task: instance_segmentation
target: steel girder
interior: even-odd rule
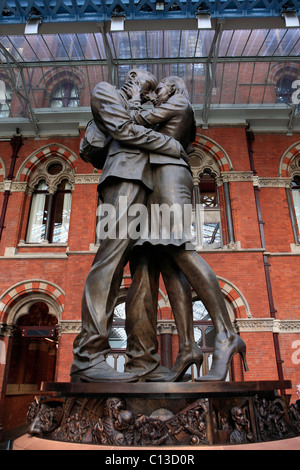
[[[224,19],[229,18],[242,18],[275,17],[280,16],[283,10],[293,10],[300,16],[300,0],[216,0],[212,1],[204,0],[200,1],[184,0],[168,0],[158,3],[163,4],[163,9],[157,9],[155,0],[45,0],[0,0],[0,24],[26,23],[30,18],[41,17],[43,23],[60,22],[93,21],[101,21],[110,20],[112,15],[125,15],[128,20],[175,19],[183,19],[194,18],[198,12],[209,12],[212,18]]]

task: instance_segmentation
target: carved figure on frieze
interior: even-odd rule
[[[189,407],[177,414],[174,418],[169,420],[168,424],[170,435],[174,436],[177,442],[180,442],[188,437],[188,443],[192,445],[201,444],[208,444],[206,420],[208,409],[207,400],[203,399],[200,399]]]
[[[245,414],[242,408],[238,407],[233,407],[231,410],[231,418],[234,423],[234,429],[230,435],[230,443],[235,444],[239,444],[253,442],[255,441],[254,435],[251,429],[250,423]]]
[[[87,417],[81,416],[77,413],[69,416],[62,426],[56,431],[55,435],[59,438],[69,442],[80,442],[78,443],[84,442],[88,440],[88,434],[90,430],[92,423]]]
[[[54,399],[47,397],[35,397],[34,402],[30,406],[27,414],[28,432],[29,434],[37,436],[41,436],[52,433],[59,425],[62,419],[63,414],[64,410],[64,400],[58,399]]]
[[[292,404],[291,404],[289,408],[289,415],[292,423],[296,430],[300,433],[300,407],[298,403],[297,402]]]
[[[166,426],[166,422],[146,416],[140,416],[135,424],[137,433],[136,441],[138,445],[148,446],[149,445],[161,445],[167,440],[169,436],[169,432]]]
[[[255,396],[255,410],[258,426],[260,438],[262,441],[292,437],[294,433],[289,423],[288,424],[289,419],[285,403],[280,396],[273,400],[268,400],[265,398],[259,399]]]
[[[122,432],[124,436],[126,444],[129,445],[134,445],[135,441],[135,418],[134,414],[130,411],[126,410],[121,410],[119,414],[119,416],[116,422],[115,423],[115,429],[118,431]]]
[[[175,415],[171,411],[164,409],[160,409],[155,411],[149,416],[141,414],[134,415],[133,411],[126,409],[126,403],[119,398],[113,397],[106,400],[103,412],[103,416],[98,418],[92,432],[93,438],[93,442],[105,445],[114,445],[159,446],[165,444],[188,444],[193,445],[204,444],[208,444],[206,422],[207,411],[206,400],[199,400]]]
[[[103,417],[99,419],[97,423],[94,428],[93,432],[94,440],[102,444],[123,445],[127,443],[125,434],[121,431],[123,431],[123,425],[125,430],[127,430],[133,420],[133,416],[131,412],[127,412],[127,418],[123,417],[119,418],[121,411],[124,410],[125,406],[124,402],[120,399],[115,397],[107,399],[104,409]]]

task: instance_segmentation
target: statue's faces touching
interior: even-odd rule
[[[160,82],[157,87],[156,90],[157,99],[156,102],[156,106],[158,106],[165,102],[174,94],[175,90],[173,85],[168,83]]]
[[[157,81],[155,77],[149,72],[145,70],[141,69],[134,69],[129,72],[127,77],[126,84],[126,92],[128,97],[131,98],[133,94],[131,88],[135,90],[135,95],[138,87],[141,103],[149,101],[151,93],[153,93],[157,85]]]

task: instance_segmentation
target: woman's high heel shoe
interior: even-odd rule
[[[226,378],[229,369],[230,363],[233,357],[236,353],[240,354],[243,361],[244,368],[245,372],[249,370],[247,365],[246,358],[246,345],[240,336],[239,337],[236,333],[232,339],[228,338],[228,339],[222,342],[217,340],[216,343],[213,355],[213,360],[211,368],[207,375],[194,379],[197,381],[224,381]]]
[[[188,368],[195,364],[197,369],[197,375],[199,376],[201,366],[203,361],[203,354],[201,350],[194,344],[191,349],[185,350],[180,351],[170,372],[174,374],[173,382],[177,382],[181,380]]]

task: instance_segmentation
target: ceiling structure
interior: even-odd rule
[[[157,1],[153,0],[40,0],[0,0],[0,7],[3,18],[2,23],[13,24],[27,22],[29,16],[42,16],[43,22],[100,21],[110,20],[112,14],[125,14],[128,19],[133,20],[166,18],[173,19],[178,18],[182,19],[193,18],[198,11],[209,11],[212,16],[217,18],[248,17],[273,17],[280,16],[283,9],[294,9],[299,15],[300,9],[300,0],[289,1],[285,0],[217,0],[210,1],[176,0]]]
[[[9,137],[18,127],[23,134],[41,137],[53,134],[76,135],[79,126],[83,126],[91,118],[89,100],[72,101],[74,105],[51,107],[48,100],[41,100],[42,93],[49,94],[55,77],[63,76],[65,81],[75,77],[79,92],[88,86],[87,98],[97,82],[106,80],[120,87],[126,72],[133,67],[145,67],[159,78],[169,75],[178,75],[185,79],[195,111],[198,127],[247,125],[257,132],[283,132],[290,134],[300,131],[298,87],[300,89],[300,27],[288,27],[284,16],[290,14],[293,22],[300,13],[300,0],[289,2],[277,0],[223,0],[196,2],[190,0],[158,2],[154,0],[136,0],[110,1],[94,0],[0,1],[0,105],[4,90],[1,95],[1,82],[9,83],[13,94],[18,97],[19,106],[11,107],[9,116],[0,116],[0,138]],[[118,23],[124,19],[123,30],[112,31],[112,21],[116,16]],[[36,27],[35,33],[28,34],[28,26]],[[204,28],[198,22],[198,16],[205,20]]]

